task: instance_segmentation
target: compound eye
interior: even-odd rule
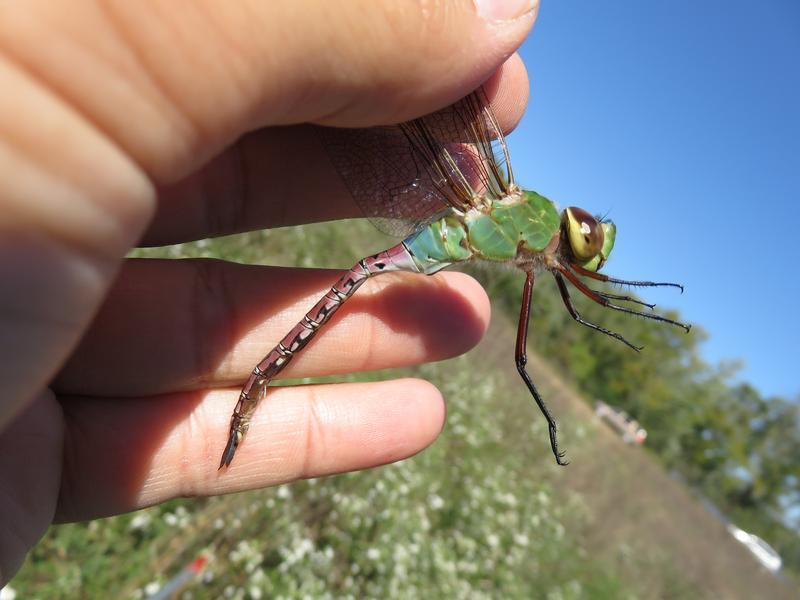
[[[576,207],[569,207],[564,212],[564,219],[570,247],[575,258],[581,261],[588,261],[597,255],[603,247],[604,237],[603,229],[595,218],[583,209]]]

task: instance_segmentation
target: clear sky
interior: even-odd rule
[[[551,197],[561,206],[579,205],[594,213],[608,213],[619,227],[615,249],[604,272],[626,278],[677,281],[687,286],[684,295],[670,291],[642,294],[664,306],[679,308],[684,318],[703,327],[711,336],[701,349],[708,362],[742,358],[746,365],[739,375],[766,395],[779,394],[791,399],[800,393],[800,115],[800,2],[794,0],[659,2],[637,0],[543,0],[535,29],[521,50],[531,78],[532,96],[525,118],[508,140],[518,183]]]

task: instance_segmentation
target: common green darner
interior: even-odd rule
[[[268,385],[344,303],[371,276],[392,271],[409,271],[430,275],[449,266],[476,259],[512,264],[526,273],[515,351],[516,367],[548,423],[551,448],[558,464],[566,464],[557,444],[556,423],[527,372],[526,341],[535,272],[548,271],[554,276],[563,301],[574,321],[616,339],[637,351],[641,350],[619,334],[583,319],[572,303],[566,282],[594,301],[610,309],[681,327],[688,332],[690,327],[668,318],[612,303],[619,301],[651,306],[634,298],[591,289],[578,276],[629,286],[671,286],[684,290],[679,284],[619,280],[599,273],[614,245],[616,230],[613,222],[594,217],[581,208],[569,207],[560,214],[551,200],[516,186],[505,140],[482,90],[478,90],[445,110],[397,126],[350,130],[322,128],[318,129],[331,160],[360,207],[382,230],[407,237],[394,247],[361,260],[345,273],[288,334],[256,365],[243,388],[231,419],[229,438],[219,467],[228,466],[245,436],[255,407],[267,394]]]

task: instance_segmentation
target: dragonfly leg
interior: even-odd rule
[[[611,300],[619,300],[634,303],[639,305],[647,307],[652,310],[657,306],[654,304],[648,303],[628,295],[620,295],[603,292],[596,292],[602,297]]]
[[[515,362],[518,371],[548,423],[550,441],[552,451],[556,459],[557,464],[564,466],[569,463],[563,460],[565,453],[559,451],[557,441],[557,428],[556,423],[526,370],[527,360],[527,336],[534,279],[534,273],[530,270],[527,274],[523,292],[515,351]]]
[[[596,331],[603,333],[620,341],[635,351],[640,352],[644,347],[636,346],[629,342],[625,337],[620,334],[585,320],[581,316],[573,304],[567,287],[562,275],[557,271],[552,272],[558,286],[560,294],[567,310],[575,321]],[[604,298],[607,296],[601,294]]]
[[[676,283],[664,282],[636,281],[632,281],[619,279],[600,273],[586,269],[574,263],[568,264],[573,270],[579,274],[596,280],[615,284],[632,286],[637,287],[674,287],[678,289],[683,293],[684,289],[682,285]]]
[[[612,303],[605,297],[598,292],[588,287],[573,273],[568,269],[558,265],[557,270],[565,277],[583,294],[595,302],[607,308],[632,315],[640,316],[644,318],[669,324],[682,328],[688,333],[691,329],[691,326],[656,314],[647,313],[616,305]],[[666,285],[673,285],[677,286],[677,284],[659,284],[648,282],[623,282],[633,284]],[[619,282],[623,280],[614,280],[608,277],[607,281]]]

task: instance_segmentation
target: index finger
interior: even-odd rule
[[[162,245],[259,229],[272,228],[362,216],[351,195],[334,169],[313,127],[312,126],[268,127],[246,135],[200,170],[179,182],[160,189],[157,212],[142,241],[142,245]],[[528,79],[522,60],[515,53],[493,77],[486,89],[491,106],[501,128],[507,133],[518,123],[525,108],[528,95]]]

